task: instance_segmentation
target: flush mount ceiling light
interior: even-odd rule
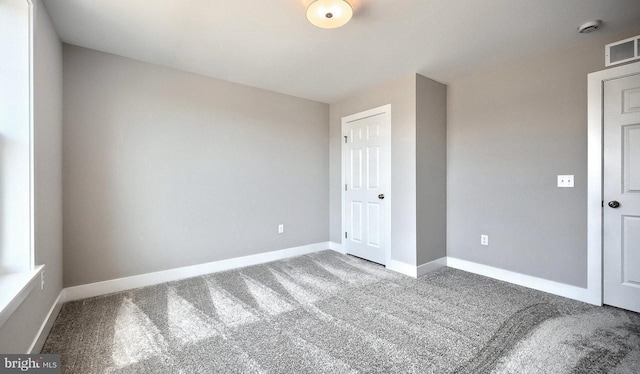
[[[601,25],[602,21],[598,20],[594,20],[585,23],[578,28],[579,33],[589,33],[594,31],[597,30],[600,25]]]
[[[353,14],[353,10],[350,4],[345,0],[315,0],[308,6],[306,16],[310,23],[318,27],[328,29],[340,27],[349,22]]]

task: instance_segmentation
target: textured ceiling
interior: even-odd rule
[[[495,62],[527,54],[563,47],[586,40],[594,34],[578,34],[575,28],[589,19],[603,19],[604,25],[598,33],[614,33],[640,24],[640,0],[354,0],[355,15],[350,23],[339,29],[327,30],[314,27],[305,19],[305,0],[44,0],[59,34],[64,42],[269,90],[329,103],[359,90],[409,73],[416,72],[446,83],[460,74]]]

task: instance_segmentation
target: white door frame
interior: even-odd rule
[[[588,302],[598,305],[603,305],[603,219],[602,215],[603,197],[603,99],[604,82],[633,75],[640,74],[640,62],[588,74],[588,195],[587,199],[588,229],[588,238],[587,243],[588,247],[587,292]]]
[[[345,164],[347,161],[345,142],[343,141],[344,137],[348,135],[346,129],[346,125],[350,122],[378,115],[386,115],[388,123],[391,128],[391,103],[383,106],[351,115],[342,118],[341,125],[341,166],[342,170],[341,175],[341,218],[342,222],[341,243],[342,250],[346,253],[346,244],[344,234],[346,231],[346,223],[345,198],[346,168]],[[392,204],[391,181],[391,175],[387,175],[388,181],[389,191],[385,191],[385,198],[386,202],[385,213],[385,227],[383,233],[385,239],[384,244],[385,256],[386,260],[384,266],[389,267],[391,260],[391,208]],[[391,153],[391,140],[389,136],[388,143],[388,148]]]

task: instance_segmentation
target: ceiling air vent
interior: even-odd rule
[[[605,66],[610,66],[635,60],[640,59],[640,35],[634,37],[606,45],[605,48]]]

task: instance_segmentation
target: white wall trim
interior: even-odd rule
[[[15,273],[5,274],[0,274],[0,289],[3,291],[0,294],[0,327],[4,324],[25,300],[36,287],[41,274],[44,271],[45,265],[38,265],[33,270]]]
[[[486,265],[476,263],[451,257],[447,257],[447,266],[453,268],[488,277],[529,288],[561,296],[580,301],[597,305],[601,303],[595,302],[589,289],[579,287],[527,275]]]
[[[317,252],[329,249],[343,254],[341,243],[331,242],[319,243],[219,261],[122,278],[101,282],[66,288],[61,291],[49,311],[30,347],[28,352],[34,354],[40,352],[64,302],[72,301],[171,281],[259,264]],[[392,259],[386,269],[416,278],[446,266],[533,289],[597,305],[602,304],[594,299],[591,290],[518,273],[490,266],[450,257],[443,257],[428,263],[416,266]]]
[[[342,243],[333,242],[329,242],[329,249],[338,252],[342,254],[346,254],[346,253],[343,247]]]
[[[602,211],[603,191],[602,187],[603,167],[602,139],[603,123],[603,88],[606,81],[640,73],[640,63],[634,63],[593,73],[588,75],[588,175],[587,184],[588,190],[587,201],[588,229],[587,248],[588,252],[587,257],[588,264],[587,277],[588,302],[597,305],[602,305],[603,295],[602,285],[603,273],[602,261],[603,251],[603,228]]]
[[[46,339],[60,311],[65,300],[65,291],[63,288],[54,302],[51,307],[48,313],[32,343],[27,353],[36,354],[40,353],[44,345]]]
[[[65,301],[72,301],[127,290],[203,275],[223,271],[270,262],[330,249],[330,242],[319,243],[290,248],[252,255],[190,266],[143,274],[100,282],[65,288]]]
[[[417,276],[418,277],[422,276],[426,274],[447,266],[448,261],[447,257],[443,257],[436,260],[418,266],[416,270]]]
[[[386,267],[387,269],[415,278],[417,277],[417,267],[400,261],[395,260],[391,260],[389,264]]]
[[[433,261],[419,266],[412,265],[399,261],[395,260],[391,260],[389,266],[388,264],[387,269],[406,275],[413,278],[416,278],[441,268],[447,266],[447,260],[446,256],[441,258]]]
[[[29,47],[29,104],[29,206],[29,236],[29,264],[32,270],[37,269],[36,260],[36,234],[35,179],[35,98],[35,82],[34,77],[35,67],[35,45],[34,41],[35,35],[35,12],[34,5],[32,0],[27,0],[29,11],[28,19]]]

